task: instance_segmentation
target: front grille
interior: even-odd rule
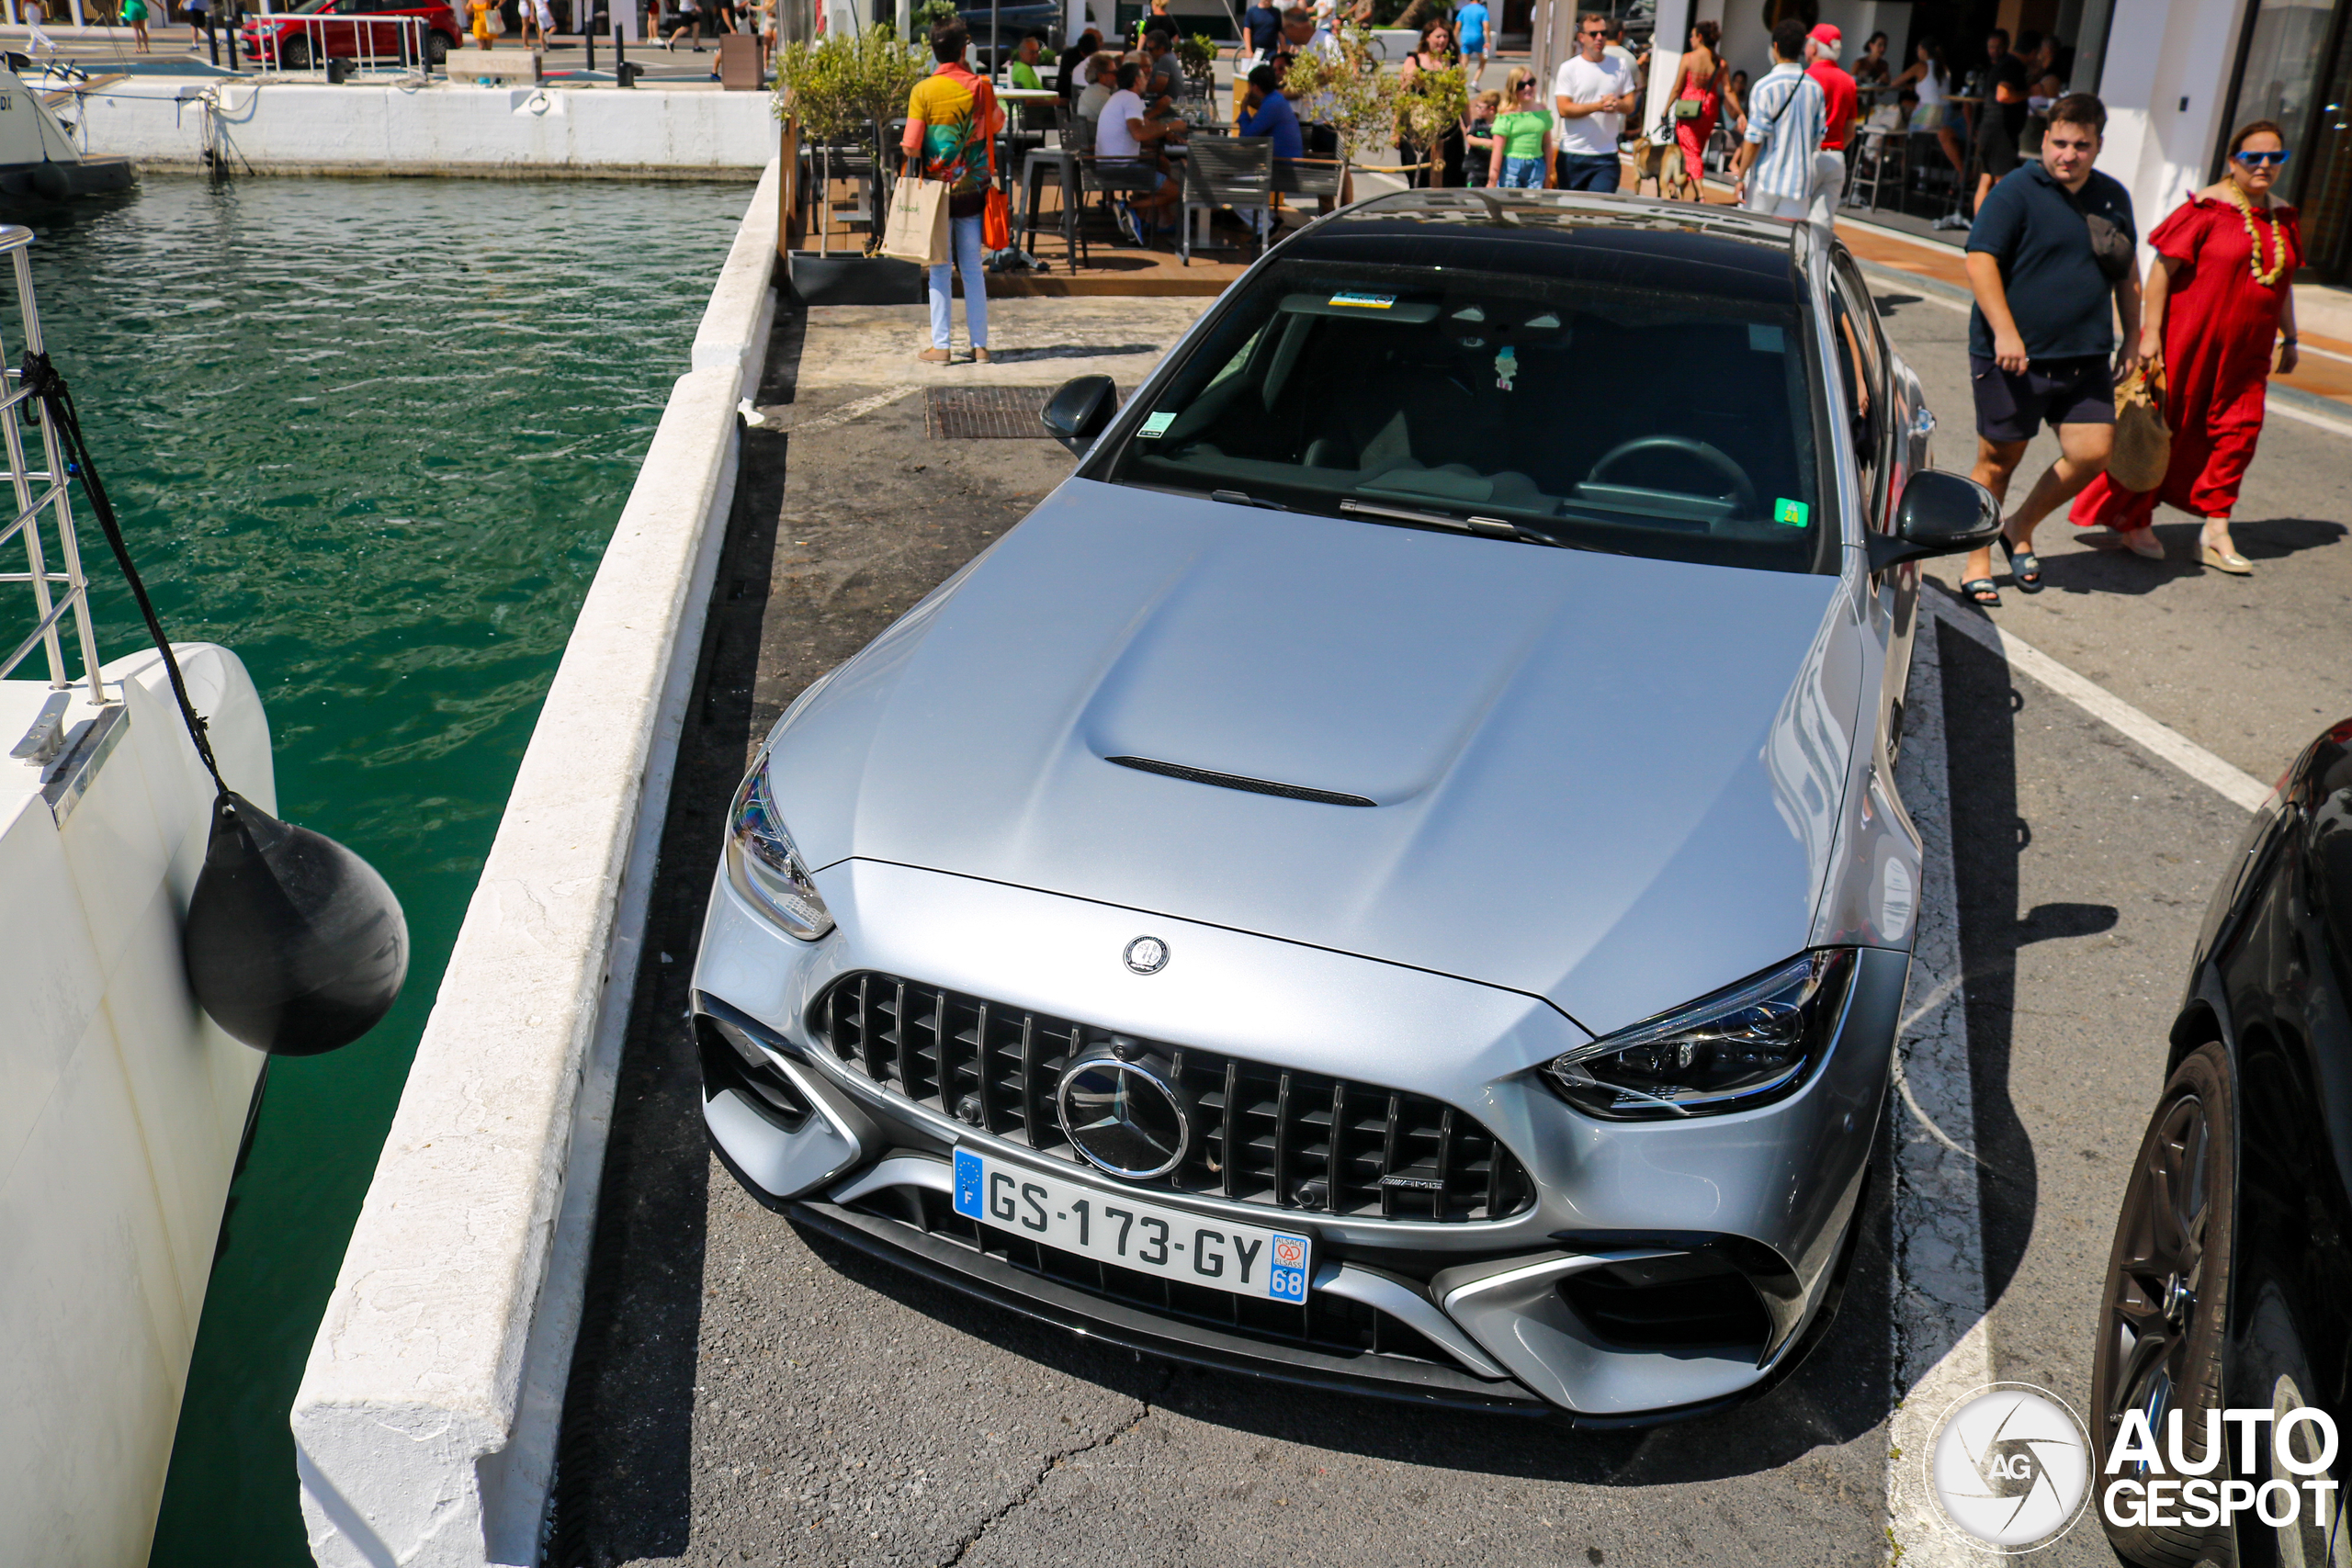
[[[1288,1209],[1357,1217],[1473,1222],[1510,1216],[1532,1205],[1533,1190],[1523,1166],[1472,1116],[1428,1097],[1176,1046],[1160,1046],[1198,1110],[1183,1161],[1169,1176],[1134,1185]],[[1076,1163],[1081,1159],[1062,1132],[1052,1099],[1063,1067],[1077,1051],[1111,1037],[1110,1032],[881,974],[862,972],[835,982],[815,1008],[819,1032],[841,1060],[887,1089],[986,1132]]]
[[[955,1210],[948,1195],[922,1189],[899,1188],[872,1195],[860,1205],[869,1213],[919,1228],[1034,1274],[1102,1297],[1251,1337],[1346,1356],[1372,1354],[1404,1356],[1455,1369],[1454,1359],[1418,1332],[1370,1305],[1323,1292],[1312,1292],[1304,1306],[1241,1295],[1111,1265],[976,1223]]]

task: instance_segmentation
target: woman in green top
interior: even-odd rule
[[[1494,121],[1490,184],[1505,188],[1551,188],[1555,140],[1552,113],[1538,105],[1536,77],[1529,68],[1518,65],[1508,75],[1505,92],[1506,112]]]

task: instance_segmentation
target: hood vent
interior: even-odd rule
[[[1363,796],[1229,774],[1139,757],[1120,756],[1105,759],[1110,762],[1144,772],[1225,788],[1297,800],[1348,807],[1373,807],[1377,803]]]

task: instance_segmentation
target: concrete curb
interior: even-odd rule
[[[552,1474],[556,1432],[577,1325],[617,1064],[680,728],[740,461],[740,387],[758,368],[756,345],[744,361],[695,369],[678,380],[556,673],[456,944],[291,1411],[303,1510],[313,1556],[330,1566],[535,1564]],[[772,314],[769,292],[737,276],[729,307],[743,318]],[[704,327],[748,343],[752,321],[706,316]],[[774,197],[752,201],[746,231],[766,221],[772,269]]]
[[[690,364],[697,371],[726,366],[735,366],[741,377],[740,396],[750,399],[756,391],[765,346],[775,318],[776,296],[771,283],[779,253],[781,159],[769,160],[720,274],[691,348]]]

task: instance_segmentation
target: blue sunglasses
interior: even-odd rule
[[[2234,161],[2250,167],[2265,165],[2284,165],[2291,155],[2287,150],[2266,152],[2242,151],[2234,154]]]

